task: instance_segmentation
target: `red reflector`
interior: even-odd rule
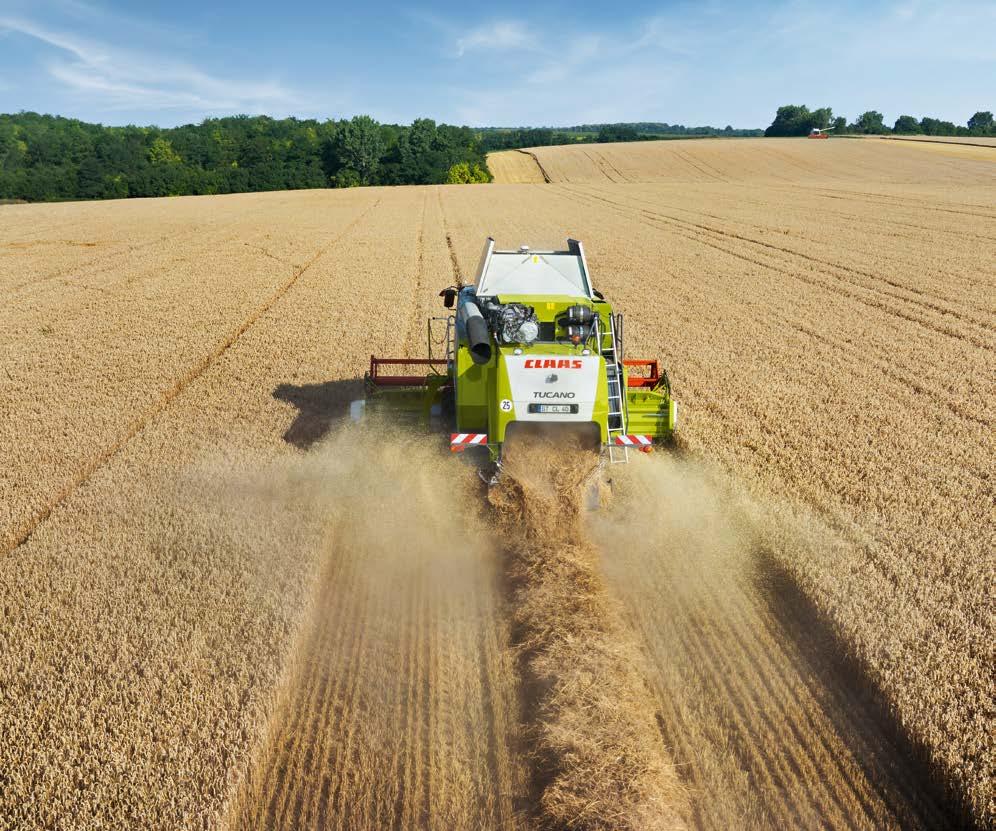
[[[641,449],[652,445],[652,437],[644,435],[620,435],[615,437],[615,445],[630,446]]]
[[[451,433],[451,444],[450,442],[451,451],[458,452],[473,446],[487,446],[487,434],[461,433]]]

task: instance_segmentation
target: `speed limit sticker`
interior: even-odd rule
[[[500,403],[500,409],[505,412],[510,412],[513,407],[513,402],[508,399],[503,399]]]

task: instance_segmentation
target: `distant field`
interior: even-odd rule
[[[902,141],[911,141],[931,143],[974,145],[989,147],[996,147],[996,137],[974,136],[958,136],[952,137],[936,136],[914,135],[909,136],[889,135],[890,136],[866,137],[867,138],[877,138],[885,140]]]
[[[542,248],[582,238],[598,288],[626,314],[627,354],[663,359],[681,405],[683,453],[642,458],[619,473],[614,503],[585,524],[609,618],[616,608],[640,653],[656,723],[690,798],[676,809],[689,828],[945,828],[960,824],[959,799],[981,827],[995,821],[992,436],[996,409],[996,165],[988,158],[950,157],[887,141],[698,140],[533,149],[489,158],[498,186],[382,188],[3,207],[0,213],[0,449],[0,827],[283,828],[531,828],[535,816],[534,759],[520,732],[524,709],[500,536],[489,520],[474,475],[433,439],[405,438],[390,426],[363,439],[338,427],[372,354],[422,356],[439,289],[473,273],[484,237]]]
[[[601,144],[564,147],[541,147],[490,154],[488,159],[497,183],[545,180],[558,184],[631,183],[732,184],[747,183],[776,187],[780,185],[816,185],[852,187],[858,182],[870,184],[992,184],[996,152],[983,147],[958,147],[959,154],[976,165],[922,157],[904,145],[892,142],[761,138],[757,139],[704,139],[684,141]]]
[[[546,181],[540,168],[530,151],[511,150],[513,151],[501,151],[488,154],[487,163],[495,182],[503,184],[541,184]]]

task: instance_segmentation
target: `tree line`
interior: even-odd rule
[[[417,119],[409,125],[382,124],[366,115],[341,120],[275,119],[265,116],[231,116],[173,128],[99,125],[62,117],[25,112],[0,116],[0,200],[42,201],[224,193],[351,186],[488,182],[485,154],[498,150],[564,144],[654,140],[686,136],[761,136],[762,130],[687,126],[662,122],[594,124],[544,128],[478,128],[440,124],[430,119]],[[810,111],[806,106],[781,106],[764,136],[806,135],[814,127],[869,134],[996,135],[992,112],[976,112],[964,126],[928,117],[900,116],[892,127],[885,126],[881,112],[868,111],[851,123],[828,107]]]
[[[382,185],[489,182],[480,136],[469,128],[438,124],[430,119],[418,119],[408,126],[381,124],[368,116],[326,121],[240,116],[204,120],[201,124],[162,129],[155,127],[110,127],[67,118],[26,112],[0,116],[0,199],[38,201],[227,193],[289,189]]]
[[[765,136],[805,136],[814,128],[823,129],[832,128],[836,133],[929,135],[938,136],[996,136],[993,113],[989,111],[979,111],[970,117],[964,127],[951,122],[930,117],[915,118],[909,115],[900,115],[891,127],[885,124],[883,114],[877,111],[866,111],[849,123],[844,116],[834,116],[831,107],[819,108],[811,111],[804,105],[787,105],[778,108],[773,122],[764,132]]]
[[[498,150],[583,143],[597,143],[658,140],[662,138],[690,136],[760,136],[764,132],[760,129],[738,129],[728,125],[724,129],[709,126],[689,127],[679,124],[672,125],[662,122],[628,122],[619,123],[587,124],[555,128],[505,128],[491,127],[481,128],[482,146],[487,153]]]
[[[381,124],[369,116],[327,121],[242,116],[208,119],[199,124],[168,128],[130,126],[112,127],[62,117],[25,112],[0,116],[0,199],[34,201],[143,197],[374,185],[490,182],[485,156],[490,151],[583,142],[637,141],[687,135],[761,135],[761,130],[741,130],[650,122],[578,125],[564,128],[472,128],[438,124],[430,119],[417,119],[410,125]]]
[[[751,128],[749,129],[735,128],[730,125],[721,128],[710,126],[689,127],[681,124],[669,124],[665,122],[633,122],[629,123],[579,125],[567,129],[573,131],[598,133],[604,130],[628,129],[641,136],[649,138],[656,138],[660,136],[727,136],[742,137],[759,136],[763,134],[763,130]]]

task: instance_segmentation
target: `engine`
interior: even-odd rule
[[[483,304],[482,309],[488,321],[489,326],[498,341],[505,344],[511,344],[515,343],[529,345],[536,341],[539,335],[539,323],[533,307],[520,303],[507,303],[503,304],[495,301],[488,301]]]

